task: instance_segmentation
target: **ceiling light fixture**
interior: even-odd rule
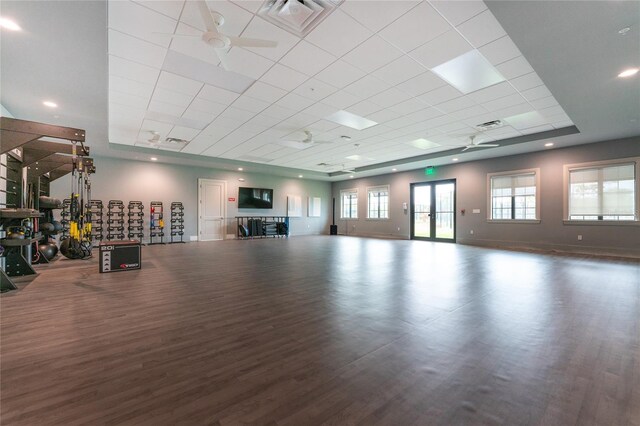
[[[242,167],[238,167],[237,171],[238,170],[239,171],[243,171],[243,168]]]
[[[150,160],[152,161],[156,161],[159,160],[155,157],[151,157]]]
[[[549,143],[545,143],[544,146],[546,147],[550,147],[554,146],[554,143],[552,142],[547,142]]]
[[[298,175],[298,178],[303,178],[303,175]]]
[[[452,161],[455,162],[459,161],[459,159],[457,158],[453,158]]]
[[[0,17],[0,27],[8,30],[15,31],[20,31],[21,27],[14,21],[8,18],[2,17]]]
[[[624,78],[633,76],[637,74],[640,70],[640,68],[630,68],[628,69],[627,69],[618,74],[618,77]]]
[[[43,105],[44,105],[51,108],[56,108],[58,106],[57,103],[51,101],[45,100],[44,102],[43,100]]]
[[[396,168],[392,168],[392,172],[393,170],[394,172],[398,170]]]
[[[354,178],[354,175],[351,175],[348,177],[353,178]]]
[[[243,182],[246,180],[243,178],[239,178],[238,181]]]
[[[626,27],[621,29],[617,32],[621,35],[626,35],[631,29],[630,27]]]

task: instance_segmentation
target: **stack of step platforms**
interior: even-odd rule
[[[128,232],[127,237],[131,240],[139,240],[141,243],[144,235],[144,204],[140,201],[130,201],[128,204]]]
[[[117,200],[110,200],[108,204],[107,225],[107,240],[113,241],[114,240],[124,240],[125,236],[124,231],[125,230],[124,223],[124,205],[123,201]]]
[[[163,207],[163,203],[156,201],[152,201],[150,205],[150,234],[149,232],[150,245],[157,244],[164,244],[163,237],[164,239],[164,230]],[[154,238],[159,238],[161,241],[154,241]]]
[[[184,207],[182,202],[171,202],[171,229],[170,233],[171,243],[184,243],[183,237],[184,235]]]

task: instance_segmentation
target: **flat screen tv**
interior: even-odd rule
[[[273,209],[273,189],[255,188],[239,187],[238,208],[257,209]]]

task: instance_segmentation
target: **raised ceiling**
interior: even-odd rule
[[[259,151],[241,161],[203,155],[165,151],[138,146],[109,143],[109,68],[115,64],[108,52],[108,7],[107,1],[60,1],[52,2],[3,0],[0,4],[0,14],[15,19],[23,29],[19,32],[1,31],[0,103],[18,118],[87,129],[87,142],[95,155],[148,161],[152,155],[162,162],[235,170],[239,165],[249,171],[296,177],[300,174],[315,179],[340,180],[349,176],[326,173],[340,167],[355,168],[360,176],[390,173],[392,168],[403,170],[449,163],[454,156],[464,161],[526,153],[543,149],[545,142],[555,142],[555,148],[622,138],[640,136],[640,75],[627,79],[616,78],[617,74],[627,67],[640,66],[640,9],[637,2],[621,1],[576,2],[568,1],[488,1],[486,5],[575,125],[567,128],[500,140],[500,148],[470,150],[460,153],[464,140],[458,141],[457,148],[447,145],[447,151],[430,152],[431,136],[447,137],[443,126],[456,126],[457,122],[438,124],[437,117],[428,117],[425,122],[400,126],[385,134],[370,137],[368,142],[351,141],[347,143],[341,140],[300,151],[290,151],[300,161],[290,161],[290,167],[277,167],[272,163],[251,163],[247,160],[264,160],[266,155]],[[485,3],[452,1],[440,3],[347,0],[338,7],[342,18],[359,20],[361,26],[371,33],[370,39],[382,38],[386,21],[396,11],[396,19],[404,15],[396,9],[404,3],[407,12],[428,6],[456,27],[465,36],[461,22],[452,17],[456,8],[461,12],[476,7],[485,12]],[[281,43],[278,48],[269,51],[254,49],[250,52],[264,55],[263,60],[274,62],[271,72],[259,77],[269,79],[254,83],[255,89],[250,88],[245,95],[265,102],[282,92],[282,99],[292,91],[297,95],[306,88],[306,81],[320,81],[320,74],[330,75],[333,64],[313,77],[306,75],[305,69],[316,65],[311,61],[297,72],[280,73],[276,71],[290,69],[293,63],[275,63],[278,54],[282,59],[294,51],[279,52],[287,45]],[[367,96],[366,81],[379,81],[388,86],[380,73],[373,75],[380,67],[371,61],[367,69],[354,68],[364,74],[362,88],[349,93],[338,85],[350,86],[351,73],[338,70],[331,78],[340,78],[348,82],[323,83],[336,89],[335,93],[343,93],[344,100],[354,96]],[[272,149],[283,153],[288,150],[276,141],[293,138],[273,127],[290,117],[274,118],[262,111],[256,114],[270,119],[265,122],[275,134],[262,149],[268,155]],[[159,68],[166,62],[167,57],[184,59],[172,65],[178,66],[201,61],[216,67],[214,54],[208,60],[181,52],[157,45],[166,54]],[[335,57],[340,50],[351,46],[339,45],[335,51],[325,46],[336,46],[335,41],[307,38],[297,44],[317,46],[316,52],[324,52]],[[171,8],[184,6],[183,2],[140,2],[145,11],[166,7],[164,13],[171,20]],[[244,10],[242,16],[252,16],[250,23],[260,22],[253,12],[263,5],[261,1],[251,3],[239,2],[229,5]],[[228,114],[231,121],[259,106],[260,102],[251,105],[238,103]],[[498,40],[509,40],[503,36],[476,49],[502,73],[498,59],[488,54],[488,47]],[[363,149],[368,143],[390,154],[367,155],[354,148],[353,143],[360,143]],[[335,167],[303,172],[292,167],[314,167],[316,163],[334,161]],[[251,119],[238,128],[252,133],[262,122]],[[426,149],[416,148],[400,138],[404,129],[416,136],[414,144]],[[364,101],[354,113],[366,118],[378,111],[368,112]],[[259,31],[250,33],[247,27],[240,30],[248,37],[274,38]],[[131,80],[145,84],[144,71],[154,67],[140,65],[141,73]],[[407,46],[392,46],[402,57],[412,59],[411,51],[406,55]],[[476,131],[471,126],[478,123],[472,118],[466,121],[461,120],[467,133]],[[228,14],[224,31],[233,34],[235,23]],[[380,52],[375,51],[370,54],[361,54],[361,60],[376,61]],[[60,107],[51,109],[42,105],[44,99],[54,99]],[[380,119],[380,124],[360,132],[346,128],[349,132],[365,134],[380,126],[390,127]],[[194,85],[184,85],[176,93],[189,96]],[[395,153],[405,149],[410,150],[403,158],[391,161]],[[269,108],[272,115],[286,111],[283,106]],[[213,102],[223,105],[229,101],[217,94]],[[180,124],[188,128],[189,118],[180,116]],[[345,64],[351,53],[346,53],[337,63]],[[314,131],[315,140],[325,140],[320,131]],[[426,112],[439,110],[438,105],[421,109]],[[465,96],[482,108],[487,108],[472,98],[473,93]],[[194,41],[186,39],[176,39],[172,42],[167,38],[166,43]],[[400,113],[400,118],[410,120],[411,113]],[[279,88],[284,84],[297,85],[290,90]],[[158,87],[168,85],[170,80],[164,77]],[[301,141],[306,135],[297,131],[296,140]],[[186,32],[185,26],[172,30],[178,33]],[[131,140],[138,141],[140,126]],[[150,90],[154,91],[158,82],[152,80]],[[303,93],[301,99],[316,100]],[[440,115],[445,117],[459,112],[453,111]],[[122,95],[139,96],[134,92],[127,92]],[[194,25],[198,26],[197,15],[193,15]],[[300,74],[303,82],[291,77]],[[371,99],[375,94],[364,100],[378,105]],[[126,112],[126,107],[120,104],[119,111]],[[251,139],[236,144],[243,147]],[[394,105],[387,107],[383,109],[393,112]],[[145,55],[155,52],[153,45]],[[144,20],[138,20],[135,25],[144,25]],[[314,103],[328,103],[323,98]],[[215,91],[202,93],[210,97]],[[146,116],[147,106],[140,108]],[[148,43],[137,35],[137,41]],[[260,93],[260,87],[270,89]],[[349,105],[337,105],[348,110]],[[244,75],[250,80],[258,77]],[[289,101],[299,99],[291,95]],[[385,78],[394,78],[389,72]],[[165,116],[156,112],[156,118]],[[455,130],[455,136],[464,134]],[[511,95],[502,96],[507,101]],[[202,44],[195,48],[207,47]]]

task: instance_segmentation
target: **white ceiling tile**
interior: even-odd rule
[[[203,83],[199,82],[167,72],[162,71],[158,79],[157,84],[159,87],[190,96],[195,96],[203,86]]]
[[[520,76],[534,72],[533,68],[523,56],[519,56],[496,66],[498,70],[506,79],[510,80]]]
[[[108,39],[109,53],[124,59],[150,66],[156,68],[161,68],[167,51],[167,49],[122,33],[114,30],[108,30]]]
[[[507,61],[521,55],[519,50],[508,35],[502,37],[479,48],[479,50],[494,66]]]
[[[457,111],[477,105],[473,100],[466,96],[462,96],[436,105],[436,108],[448,114]]]
[[[135,2],[143,6],[154,10],[175,20],[179,19],[183,6],[185,0],[165,0],[161,1],[153,0],[135,0]]]
[[[483,102],[482,105],[486,108],[491,111],[497,111],[509,107],[521,104],[527,101],[518,93],[516,93],[511,95],[486,102]]]
[[[173,104],[182,108],[183,110],[186,109],[193,99],[193,96],[186,95],[165,89],[160,87],[156,87],[152,97],[152,101],[158,101]]]
[[[411,96],[393,87],[378,94],[368,99],[368,100],[372,102],[380,105],[384,107],[388,107],[392,106],[409,99]]]
[[[130,107],[142,109],[146,109],[149,102],[149,97],[142,97],[127,93],[119,92],[113,90],[109,90],[109,97],[108,99],[110,104],[115,104],[122,105]]]
[[[452,25],[456,26],[483,12],[487,8],[484,2],[480,0],[462,1],[455,1],[448,0],[444,1],[429,1]]]
[[[528,128],[535,127],[542,125],[547,124],[547,119],[537,111],[532,111],[524,113],[504,118],[507,123],[516,129],[521,131]]]
[[[240,94],[234,92],[217,87],[205,84],[203,88],[200,92],[198,96],[203,99],[222,104],[230,105]]]
[[[549,121],[557,121],[562,118],[563,120],[568,118],[565,113],[563,109],[560,105],[554,106],[538,110],[539,113]]]
[[[361,43],[372,35],[371,31],[364,27],[350,16],[338,9],[332,13],[304,38],[309,42],[339,57],[343,55]]]
[[[263,101],[272,103],[276,101],[288,93],[284,90],[263,82],[261,81],[257,81],[243,94],[254,98],[259,99]]]
[[[158,112],[175,116],[181,116],[185,110],[186,106],[177,105],[172,103],[168,103],[155,100],[151,100],[148,110]]]
[[[232,48],[229,52],[226,57],[229,69],[257,80],[268,70],[273,66],[274,62],[242,48]]]
[[[370,75],[366,75],[366,76],[359,80],[351,84],[344,88],[345,91],[353,95],[358,96],[362,98],[368,98],[389,89],[391,85],[377,78]]]
[[[396,85],[412,78],[426,71],[421,65],[407,55],[404,55],[372,73],[376,77],[392,85]]]
[[[410,55],[424,66],[430,69],[457,57],[473,49],[473,48],[458,32],[452,29],[410,52]]]
[[[532,101],[552,96],[551,92],[547,88],[547,87],[543,85],[536,87],[520,92],[528,101]]]
[[[458,110],[447,115],[458,120],[460,120],[478,116],[482,114],[488,113],[488,111],[483,107],[479,105],[475,105],[464,109]]]
[[[263,0],[231,0],[233,3],[252,13],[257,13],[261,8],[264,3]]]
[[[219,115],[217,119],[226,118],[226,119],[235,120],[240,123],[244,123],[256,115],[254,112],[248,111],[231,106],[226,109]]]
[[[412,98],[397,104],[388,108],[393,111],[398,112],[404,115],[412,114],[420,110],[427,108],[428,106],[424,103],[415,98]]]
[[[215,0],[206,0],[211,11],[215,11],[224,16],[225,20],[224,24],[219,27],[219,31],[229,36],[238,36],[253,17],[253,14],[249,12],[229,1]],[[181,21],[204,32],[205,28],[197,3],[188,0],[185,4],[181,17]]]
[[[441,111],[433,107],[428,107],[430,108],[425,108],[406,115],[407,118],[415,122],[423,122],[430,119],[444,115]]]
[[[376,32],[386,26],[418,4],[419,0],[406,1],[402,0],[386,1],[379,1],[375,0],[371,1],[363,0],[346,0],[339,8],[354,18],[370,30]]]
[[[152,95],[154,88],[154,84],[144,83],[112,75],[109,78],[109,90],[137,96],[145,98],[148,100]]]
[[[347,111],[365,117],[369,118],[369,115],[384,108],[369,101],[363,101],[358,103],[347,108]]]
[[[145,119],[142,124],[140,134],[142,140],[146,140],[152,138],[153,135],[152,132],[158,132],[164,138],[170,132],[173,127],[173,124],[164,123]]]
[[[338,127],[339,127],[339,125],[333,122],[332,122],[325,120],[319,120],[314,123],[310,125],[309,125],[308,129],[313,132],[320,133],[330,131]],[[331,111],[335,113],[335,110]]]
[[[347,54],[342,59],[346,62],[366,72],[372,72],[400,57],[403,53],[379,36],[375,35],[367,40]]]
[[[287,53],[280,61],[280,63],[305,74],[310,76],[314,75],[334,62],[337,59],[332,55],[319,48],[312,44],[303,40]]]
[[[295,93],[290,93],[276,102],[276,105],[294,110],[295,111],[300,111],[308,107],[316,102],[308,98],[299,95]]]
[[[382,37],[405,52],[408,52],[425,43],[452,28],[446,21],[430,4],[423,2],[379,32]]]
[[[385,126],[387,126],[393,129],[403,129],[411,125],[415,124],[415,122],[405,116],[401,116],[393,120],[385,122]],[[404,134],[403,130],[398,133]],[[385,134],[385,136],[390,136],[387,134]]]
[[[168,133],[167,137],[182,139],[190,141],[197,136],[201,132],[199,130],[180,126],[176,126]]]
[[[171,39],[157,33],[173,33],[176,26],[176,20],[136,3],[129,1],[115,1],[107,3],[108,13],[108,27],[118,31],[166,48],[168,46]]]
[[[171,39],[170,50],[179,52],[183,54],[206,62],[215,65],[219,64],[219,59],[214,49],[203,41],[201,38],[202,31],[187,25],[183,23],[179,23],[175,33],[182,35],[191,35],[194,37],[176,37]]]
[[[211,145],[217,141],[213,136],[206,134],[202,133],[192,140],[187,146],[183,148],[181,152],[185,153],[196,154],[200,154],[204,150],[211,146]]]
[[[306,75],[278,63],[277,63],[259,79],[264,82],[285,90],[290,91],[294,89],[308,79]]]
[[[511,84],[519,91],[524,91],[544,84],[537,74],[538,73],[532,72],[533,73],[526,74],[522,76],[510,80]]]
[[[259,113],[266,108],[272,104],[249,96],[245,94],[237,98],[232,105],[233,107],[241,109],[255,113]]]
[[[419,96],[419,100],[420,99],[427,103],[431,105],[436,105],[458,97],[462,96],[462,93],[453,87],[447,84],[447,85],[438,88]]]
[[[421,74],[398,85],[397,88],[413,96],[417,96],[448,84],[430,71],[426,71]]]
[[[262,112],[262,116],[263,115],[279,120],[283,120],[292,116],[297,112],[294,110],[277,105],[273,104]]]
[[[279,44],[273,48],[246,48],[255,53],[275,61],[280,60],[299,40],[299,38],[286,31],[283,30],[263,19],[257,18],[253,18],[240,37],[252,38],[276,41]]]
[[[554,130],[553,126],[549,124],[545,124],[545,125],[536,126],[520,130],[520,132],[524,135],[529,134],[533,134],[547,131]]]
[[[214,116],[218,116],[221,113],[226,109],[228,105],[226,105],[196,97],[189,106],[187,110],[195,110],[209,114]]]
[[[541,109],[553,106],[558,105],[558,103],[556,99],[552,96],[548,96],[543,98],[537,99],[530,102],[533,107],[537,109]]]
[[[304,113],[315,117],[319,119],[327,116],[337,111],[339,108],[331,106],[319,102],[310,106],[303,111]]]
[[[516,90],[507,82],[504,82],[476,91],[467,95],[471,99],[478,103],[482,103],[487,102],[506,96],[511,95],[516,93]]]
[[[113,75],[131,80],[148,84],[155,84],[155,83],[161,70],[128,60],[123,59],[109,54],[109,75]]]
[[[332,106],[339,110],[350,106],[359,102],[362,99],[343,90],[341,90],[331,95],[323,100],[322,103]]]
[[[474,47],[478,48],[507,34],[489,9],[485,11],[463,23],[456,26],[457,28],[462,34]]]
[[[206,123],[209,123],[219,114],[211,113],[199,110],[190,106],[185,111],[181,117],[185,118],[198,121]]]
[[[342,88],[363,77],[365,73],[359,69],[341,60],[338,60],[317,74],[315,78],[338,88]]]
[[[319,101],[330,95],[338,90],[338,89],[315,78],[311,78],[296,88],[293,92],[294,93],[304,97],[315,101]]]
[[[528,103],[522,103],[495,111],[494,113],[497,119],[502,119],[516,115],[522,114],[524,113],[533,111],[533,107]]]
[[[570,120],[563,120],[565,121],[560,121],[551,123],[554,128],[556,129],[560,129],[566,127],[572,126],[575,124]]]

